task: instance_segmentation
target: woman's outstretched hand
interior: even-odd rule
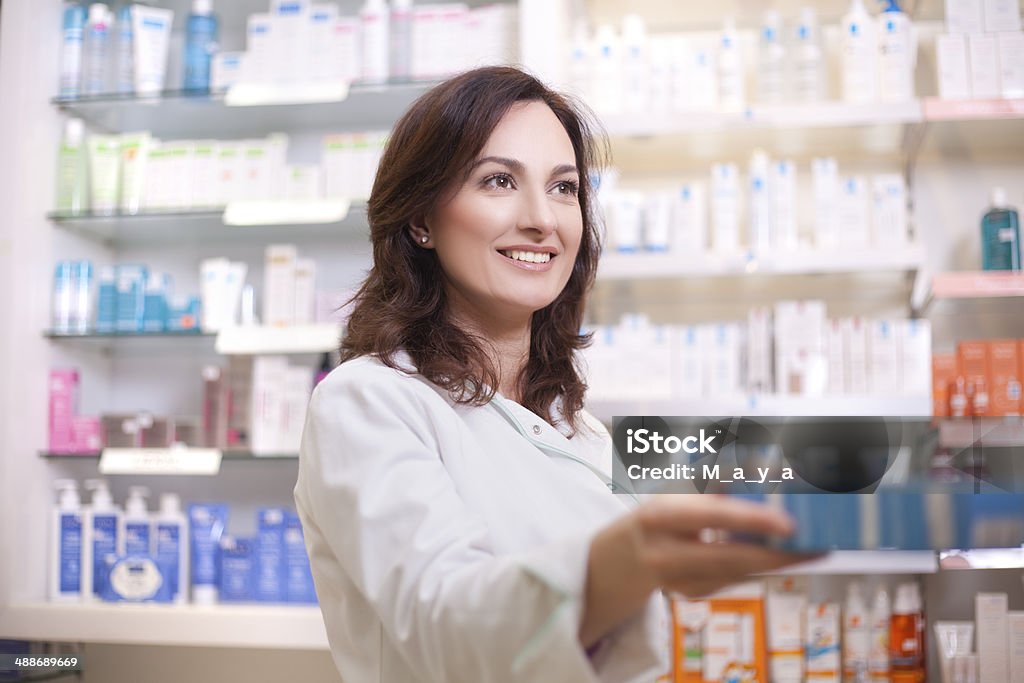
[[[785,513],[765,506],[725,496],[693,494],[655,496],[599,532],[592,541],[588,560],[584,610],[580,631],[580,642],[589,648],[615,627],[638,612],[646,602],[651,592],[658,589],[680,593],[689,597],[701,597],[748,578],[753,574],[769,572],[817,557],[813,555],[782,551],[754,543],[733,541],[709,542],[710,538],[740,535],[747,537],[787,537],[794,531],[793,522]]]

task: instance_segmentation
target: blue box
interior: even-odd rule
[[[115,332],[117,317],[117,266],[105,266],[99,269],[98,278],[98,292],[95,328],[96,332],[108,334]]]
[[[160,273],[150,273],[147,279],[144,296],[143,321],[142,331],[150,333],[160,333],[166,331],[168,320],[168,297],[170,296],[171,280],[169,275]]]
[[[116,285],[116,320],[115,331],[119,333],[137,333],[143,330],[143,319],[145,299],[145,285],[147,277],[147,267],[140,265],[122,265],[117,266]]]
[[[285,593],[286,601],[291,603],[317,604],[317,599],[308,556],[306,551],[301,523],[298,515],[292,512],[287,512],[285,518],[284,542],[285,546],[286,578]]]
[[[219,597],[220,602],[251,602],[255,600],[255,587],[254,564],[257,542],[256,538],[238,538],[228,535],[223,535],[220,542],[220,574]]]
[[[283,508],[269,507],[258,509],[258,539],[256,559],[256,599],[261,602],[284,602],[286,597],[285,588],[285,558],[284,554],[285,518],[287,511]]]
[[[198,334],[200,330],[200,301],[198,297],[190,297],[188,298],[173,298],[168,302],[167,312],[166,331],[171,332],[193,332]]]

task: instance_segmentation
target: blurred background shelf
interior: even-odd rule
[[[256,454],[250,451],[225,449],[221,451],[223,461],[237,461],[241,462],[254,461],[265,461],[284,460],[297,461],[299,453],[280,453]],[[102,453],[98,451],[83,453],[67,453],[47,451],[41,451],[38,455],[42,458],[52,460],[74,460],[78,461],[93,460],[98,461]]]
[[[368,233],[365,202],[353,202],[342,215],[331,220],[310,222],[310,212],[297,202],[277,215],[274,223],[254,225],[229,225],[224,222],[229,210],[236,216],[251,211],[242,201],[230,207],[195,210],[153,210],[130,214],[116,214],[110,215],[49,213],[48,218],[59,228],[92,240],[115,246],[156,246],[169,244],[250,243],[257,241],[283,241],[302,242],[316,240],[364,241]],[[336,217],[337,207],[333,207]]]
[[[314,606],[241,605],[185,606],[146,604],[121,604],[71,605],[30,603],[10,605],[0,629],[0,637],[31,640],[144,645],[257,648],[292,650],[322,650],[328,647],[326,633],[319,608]]]
[[[984,299],[1009,299],[1024,298],[1024,273],[1008,271],[975,271],[927,273],[922,270],[912,296],[912,305],[915,310],[921,310],[936,301],[950,301]]]
[[[669,400],[592,400],[585,408],[603,422],[610,424],[615,415],[714,416],[731,415],[742,416],[780,416],[793,415],[816,416],[900,416],[909,417],[930,416],[932,407],[931,397],[869,396],[821,396],[750,395],[731,398],[715,397]]]
[[[944,418],[939,424],[939,445],[946,448],[969,448],[975,445],[987,447],[1018,448],[1024,455],[1024,417],[1004,417],[979,418]]]
[[[410,82],[404,81],[372,86],[353,83],[346,98],[335,102],[293,104],[283,103],[259,106],[229,106],[223,94],[199,95],[178,91],[167,91],[152,97],[110,94],[72,99],[53,98],[52,104],[71,115],[84,119],[94,128],[111,133],[150,130],[156,137],[197,139],[211,137],[230,138],[263,137],[270,131],[292,129],[341,131],[360,129],[380,129],[383,121],[395,121],[414,100],[435,85],[435,81]]]
[[[850,551],[834,551],[819,559],[779,572],[782,575],[850,575],[873,574],[931,574],[937,572],[939,568],[937,553],[933,551],[902,551],[890,550],[868,551]]]

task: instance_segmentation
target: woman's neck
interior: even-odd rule
[[[521,399],[517,387],[517,382],[519,375],[529,358],[531,334],[531,316],[519,321],[513,321],[502,317],[476,315],[460,307],[453,307],[452,313],[454,322],[468,332],[484,340],[484,349],[498,374],[498,391],[504,396],[517,402]]]

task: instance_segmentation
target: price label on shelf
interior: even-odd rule
[[[222,456],[220,449],[174,447],[170,448],[105,448],[100,456],[99,468],[100,474],[167,475],[193,475],[212,476],[219,473]]]

